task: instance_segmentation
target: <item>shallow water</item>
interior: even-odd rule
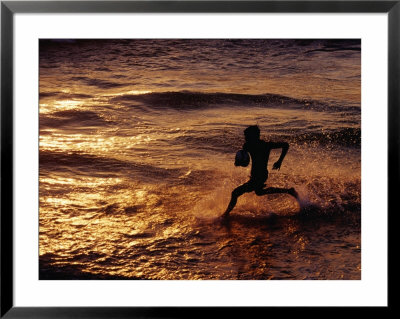
[[[40,255],[40,279],[361,279],[361,173],[360,40],[306,41],[272,40],[40,40]],[[252,193],[241,196],[228,222],[222,223],[216,219],[226,209],[232,189],[247,181],[250,169],[233,166],[234,153],[243,146],[243,130],[251,124],[259,124],[262,139],[288,142],[291,146],[279,172],[271,169],[279,154],[275,149],[270,156],[268,186],[295,187],[300,195],[299,201],[285,194],[259,197]]]

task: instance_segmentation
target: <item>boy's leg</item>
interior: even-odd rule
[[[291,195],[296,198],[298,197],[298,195],[294,188],[287,189],[285,188],[267,187],[269,188],[263,188],[255,190],[255,193],[259,196],[265,195],[267,194],[286,193]]]
[[[238,197],[242,195],[247,192],[250,192],[254,190],[254,188],[251,184],[251,183],[248,182],[238,187],[233,190],[231,195],[231,199],[225,212],[224,211],[223,217],[227,217],[232,210],[235,206],[237,202]]]

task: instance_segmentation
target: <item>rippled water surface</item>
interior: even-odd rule
[[[361,279],[361,164],[360,41],[356,40],[141,40],[40,40],[40,204],[40,279]],[[273,150],[270,157],[268,186],[295,187],[300,196],[298,201],[285,193],[259,197],[252,193],[241,196],[228,222],[222,223],[216,218],[225,211],[232,190],[249,179],[250,168],[233,166],[235,153],[244,143],[243,130],[254,123],[260,126],[262,139],[289,142],[290,148],[280,170],[272,170],[272,164],[279,158],[280,150]]]

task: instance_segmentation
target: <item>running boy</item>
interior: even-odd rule
[[[283,160],[289,148],[289,144],[285,142],[276,143],[272,142],[266,142],[260,139],[260,130],[257,125],[253,125],[244,130],[245,139],[245,143],[243,146],[243,150],[250,153],[252,163],[250,180],[242,185],[233,190],[230,202],[225,212],[222,217],[227,218],[237,202],[238,197],[245,193],[254,191],[259,196],[276,193],[286,193],[291,195],[297,199],[298,195],[294,188],[287,189],[270,187],[265,188],[265,183],[268,177],[268,172],[267,168],[270,152],[273,149],[281,148],[282,152],[277,162],[273,164],[273,169],[279,170]],[[235,162],[235,166],[240,165]]]

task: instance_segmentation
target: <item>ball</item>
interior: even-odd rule
[[[235,159],[235,166],[238,166],[247,167],[250,161],[250,157],[248,153],[247,152],[243,150],[239,150],[236,154]]]

